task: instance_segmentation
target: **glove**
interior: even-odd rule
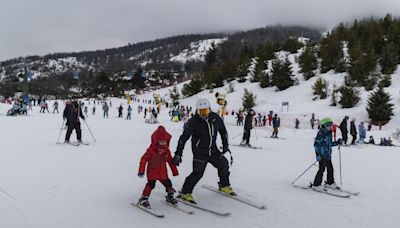
[[[141,178],[145,177],[144,176],[144,174],[142,173],[138,173],[138,177]]]
[[[179,166],[179,165],[182,161],[182,159],[180,155],[177,155],[175,152],[175,155],[172,160],[172,163],[177,166]]]

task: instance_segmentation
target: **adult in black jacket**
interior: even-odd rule
[[[339,127],[341,131],[343,141],[346,146],[348,138],[347,134],[348,134],[347,122],[349,118],[350,117],[346,116],[345,117],[342,121]]]
[[[227,131],[223,122],[219,115],[210,111],[210,102],[206,99],[199,99],[196,104],[197,112],[187,123],[183,133],[180,137],[173,161],[174,165],[180,165],[182,153],[186,142],[191,137],[193,157],[193,172],[186,178],[181,191],[178,196],[184,200],[193,203],[195,203],[191,194],[195,186],[202,177],[204,173],[207,164],[211,163],[214,167],[218,169],[219,183],[220,190],[226,193],[234,195],[235,194],[230,186],[229,177],[229,165],[227,159],[222,155],[229,151]],[[218,132],[220,133],[223,146],[222,153],[218,148],[216,143]]]
[[[353,118],[350,122],[350,133],[352,137],[352,141],[351,144],[354,145],[356,141],[357,137],[357,132],[355,124],[355,119]]]
[[[242,140],[241,145],[247,146],[251,146],[249,142],[250,141],[251,131],[252,127],[253,129],[253,118],[256,113],[255,114],[254,110],[250,109],[248,112],[248,113],[245,118],[244,129],[243,137]]]
[[[65,139],[65,143],[69,143],[69,141],[72,131],[75,129],[77,137],[78,142],[81,142],[81,126],[80,122],[79,117],[85,120],[85,118],[83,114],[82,115],[82,110],[80,106],[76,100],[74,100],[74,101],[70,103],[66,103],[66,105],[63,114],[63,118],[66,119],[67,123],[67,131]]]

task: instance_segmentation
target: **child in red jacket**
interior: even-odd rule
[[[177,176],[178,172],[177,168],[172,162],[171,151],[170,153],[169,146],[171,136],[166,130],[163,126],[159,126],[157,130],[152,134],[151,139],[151,144],[141,159],[140,164],[138,175],[142,179],[147,165],[147,177],[148,181],[143,191],[142,196],[139,200],[138,204],[139,204],[150,209],[150,205],[148,199],[152,190],[155,186],[157,180],[161,182],[165,187],[167,192],[166,201],[172,204],[176,204],[177,200],[173,196],[175,191],[172,186],[171,180],[168,177],[167,167],[166,162],[170,166],[173,176]]]

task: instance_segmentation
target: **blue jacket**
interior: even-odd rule
[[[330,131],[328,132],[325,127],[321,127],[319,130],[315,139],[314,146],[315,151],[317,158],[318,156],[323,159],[331,160],[332,148],[333,145],[334,147],[334,143],[332,141],[332,132]]]
[[[274,117],[273,116],[272,121],[273,128],[277,128],[280,127],[280,118],[278,117]]]

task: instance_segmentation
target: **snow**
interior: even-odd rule
[[[227,40],[227,38],[224,38],[220,39],[209,39],[193,42],[190,45],[190,49],[185,49],[180,53],[177,55],[170,58],[170,61],[175,62],[185,63],[189,61],[204,61],[205,56],[207,52],[213,43],[217,46]]]
[[[281,117],[280,135],[284,140],[270,139],[271,127],[258,127],[252,131],[251,143],[264,149],[254,150],[231,146],[234,159],[230,178],[233,189],[250,195],[267,204],[267,210],[259,210],[201,188],[202,183],[216,185],[218,180],[216,169],[210,166],[192,194],[197,201],[214,208],[233,213],[230,217],[223,218],[195,209],[195,215],[186,215],[165,205],[161,202],[165,193],[162,185],[158,183],[150,198],[151,205],[167,216],[159,220],[129,204],[138,200],[147,180],[136,177],[140,158],[150,143],[150,134],[159,126],[145,123],[142,115],[138,116],[136,110],[138,103],[133,104],[132,121],[116,118],[118,105],[122,103],[126,111],[126,100],[112,98],[109,120],[101,117],[101,106],[97,105],[97,116],[88,115],[87,122],[97,140],[93,142],[87,126],[83,123],[83,139],[92,145],[78,147],[55,144],[63,122],[61,114],[40,114],[38,106],[26,116],[8,117],[3,114],[12,106],[0,103],[0,227],[30,227],[35,228],[66,227],[177,227],[274,227],[278,228],[297,227],[357,227],[397,227],[399,223],[400,199],[398,182],[400,151],[397,147],[362,146],[341,148],[343,188],[361,192],[360,196],[343,199],[292,187],[290,183],[314,161],[313,139],[317,133],[307,124],[313,112],[317,118],[331,117],[338,124],[345,115],[356,118],[356,122],[368,119],[365,109],[368,93],[362,91],[362,99],[356,107],[349,109],[328,106],[331,99],[312,101],[311,86],[316,77],[308,81],[300,80],[298,85],[277,93],[274,88],[261,89],[256,82],[234,83],[235,92],[227,93],[228,111],[240,108],[244,87],[257,95],[255,111],[263,113],[273,110]],[[395,104],[395,115],[390,123],[380,131],[374,126],[367,136],[374,135],[376,142],[381,137],[388,137],[400,124],[399,92],[400,86],[400,70],[392,76],[392,86],[384,90],[390,93]],[[180,176],[170,177],[176,190],[180,190],[185,179],[192,171],[192,157],[190,142],[188,140],[183,156],[183,162],[179,167]],[[171,123],[167,109],[163,109],[158,120],[172,134],[171,151],[174,152],[182,129],[182,123]],[[208,97],[215,112],[218,108],[214,96],[214,92],[225,92],[226,88],[218,88],[212,93],[206,91],[182,100],[181,104],[193,106],[199,97]],[[225,120],[231,144],[239,144],[242,128],[235,125],[235,116],[227,116]],[[320,75],[332,85],[342,83],[345,74],[328,73]],[[340,183],[338,151],[335,147],[333,157],[336,183]],[[314,167],[299,180],[298,184],[308,184],[313,178],[318,168]],[[282,101],[289,101],[289,111],[281,111]],[[164,97],[170,88],[164,88],[154,92]],[[300,118],[300,129],[294,129],[294,118]],[[152,98],[152,92],[139,96],[139,98]],[[292,62],[295,56],[288,56]],[[66,135],[63,129],[61,139]],[[70,139],[75,140],[75,132]],[[176,87],[182,88],[183,82]]]

